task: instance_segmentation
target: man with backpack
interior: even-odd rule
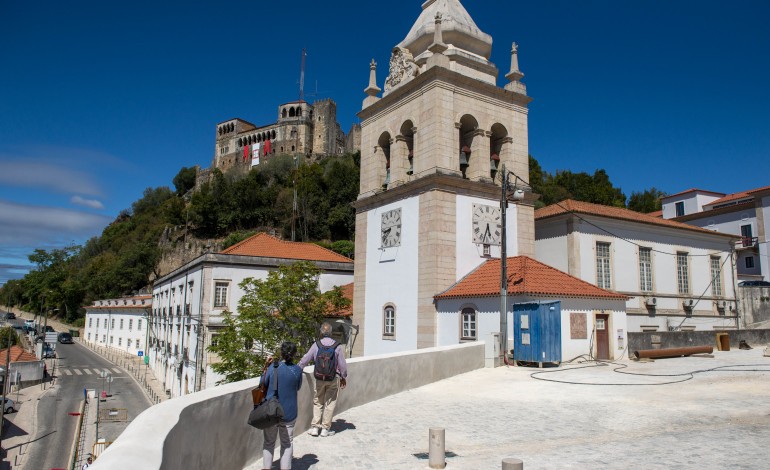
[[[315,386],[313,418],[308,435],[326,437],[336,434],[330,429],[339,390],[346,387],[347,370],[344,352],[344,346],[331,338],[332,328],[331,323],[325,322],[320,327],[321,338],[314,343],[298,364],[302,368],[308,365],[312,360],[315,364],[314,368]]]

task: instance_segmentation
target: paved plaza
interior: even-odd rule
[[[511,367],[478,370],[352,409],[335,417],[336,435],[327,438],[311,437],[304,433],[296,437],[294,469],[428,469],[428,435],[430,426],[446,428],[447,469],[501,469],[502,458],[515,457],[523,460],[525,469],[764,469],[770,467],[770,357],[763,357],[763,345],[751,350],[736,350],[708,355],[639,362],[628,361],[595,367],[585,363],[546,369]],[[260,461],[248,470],[261,468]]]

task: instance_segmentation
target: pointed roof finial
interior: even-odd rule
[[[448,46],[443,42],[442,27],[442,22],[443,16],[440,11],[436,13],[435,18],[434,39],[432,44],[427,49],[434,54],[440,54],[447,50]]]
[[[372,96],[376,96],[381,90],[376,84],[376,72],[377,64],[373,58],[370,64],[370,72],[369,83],[368,87],[364,90],[367,95]]]
[[[506,76],[507,79],[512,82],[518,82],[523,78],[524,74],[520,72],[518,62],[518,45],[514,42],[512,43],[511,58],[511,67],[510,71]]]

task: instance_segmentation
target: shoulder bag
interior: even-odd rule
[[[256,406],[264,401],[267,393],[267,388],[265,385],[264,380],[262,380],[259,385],[259,386],[251,390],[253,401],[253,405]],[[264,376],[272,362],[272,358],[269,358],[264,367],[261,376],[265,377]]]
[[[256,428],[264,430],[279,423],[284,416],[284,412],[278,398],[277,378],[277,371],[278,365],[273,366],[273,373],[271,387],[275,389],[275,394],[269,399],[264,401],[253,408],[249,415],[248,424]]]

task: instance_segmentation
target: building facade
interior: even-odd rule
[[[149,327],[149,364],[171,398],[215,386],[222,377],[213,371],[211,365],[219,362],[219,357],[207,350],[224,326],[224,311],[238,314],[238,305],[244,292],[238,285],[247,278],[266,279],[269,273],[281,266],[304,260],[314,262],[322,271],[318,285],[322,292],[350,283],[353,278],[353,263],[350,259],[310,243],[286,242],[261,232],[221,252],[204,254],[155,281],[152,294],[153,304]]]
[[[498,70],[489,60],[493,38],[481,31],[458,0],[424,2],[419,17],[403,41],[393,49],[383,91],[377,86],[375,62],[370,63],[370,79],[360,116],[361,122],[361,159],[360,192],[356,202],[356,243],[353,323],[360,329],[354,353],[369,355],[438,346],[435,296],[490,257],[500,257],[502,230],[500,208],[502,167],[524,178],[528,175],[527,106],[530,100],[521,81],[515,44],[512,53],[511,67],[505,88],[496,86]],[[525,199],[510,205],[506,227],[508,254],[534,254],[533,203],[530,191]],[[390,318],[397,316],[398,335],[389,334]]]
[[[768,255],[768,232],[770,221],[770,186],[732,194],[716,193],[696,189],[692,189],[662,198],[663,217],[717,232],[736,235],[740,237],[735,243],[737,276],[740,281],[755,281],[759,280],[770,281],[770,259]]]
[[[266,125],[258,126],[239,118],[223,121],[216,125],[215,152],[211,168],[220,170],[224,173],[233,172],[245,175],[250,169],[276,154],[287,154],[309,156],[338,155],[346,152],[346,137],[337,120],[336,103],[330,99],[322,99],[311,104],[305,101],[298,101],[281,104],[278,108],[278,116],[276,122]]]
[[[625,310],[628,317],[628,332],[673,330],[733,328],[737,327],[736,290],[733,244],[738,237],[624,209],[568,200],[535,211],[536,236],[536,259],[596,286],[628,297]]]
[[[145,354],[148,340],[148,316],[152,307],[152,295],[138,295],[134,296],[94,301],[92,305],[85,307],[86,312],[84,334],[83,340],[98,346],[104,346],[124,351],[133,355]]]

